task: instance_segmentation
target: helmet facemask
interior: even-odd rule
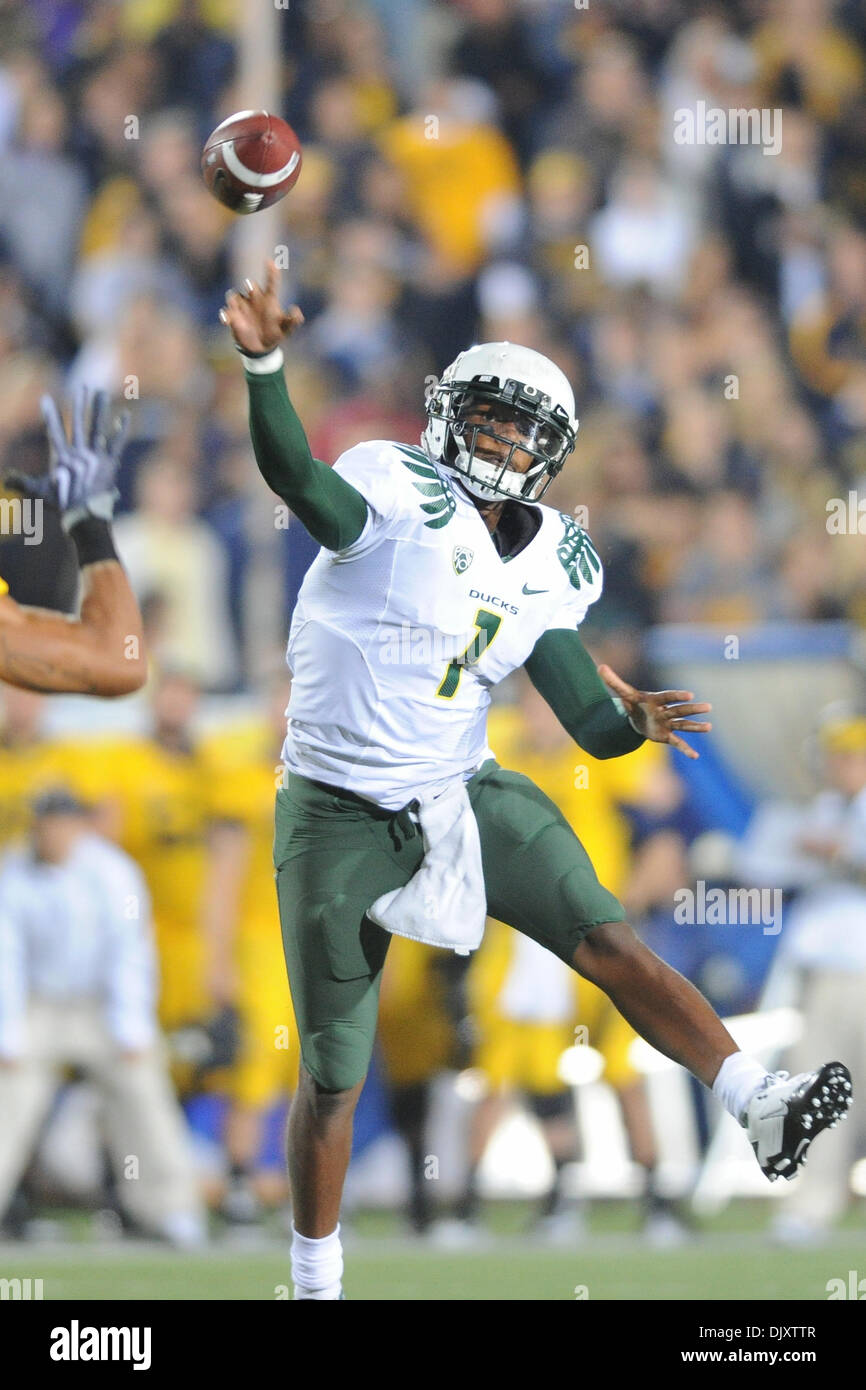
[[[459,476],[464,487],[480,500],[510,499],[528,503],[539,501],[574,448],[575,430],[562,406],[551,407],[549,399],[536,389],[509,379],[501,388],[496,383],[441,383],[430,402],[429,416],[446,426],[442,462]]]

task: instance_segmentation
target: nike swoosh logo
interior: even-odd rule
[[[530,589],[524,584],[522,591],[523,595],[535,595],[550,592],[546,589]]]

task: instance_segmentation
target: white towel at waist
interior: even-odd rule
[[[418,813],[425,854],[421,865],[411,880],[404,886],[381,895],[368,910],[369,917],[390,932],[430,945],[452,949],[459,955],[467,955],[481,945],[486,919],[486,898],[478,827],[462,777],[454,781],[434,799],[421,800]]]

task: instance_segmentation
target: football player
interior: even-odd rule
[[[114,788],[118,809],[118,838],[122,848],[142,867],[152,900],[154,930],[160,967],[159,1014],[161,1025],[171,1036],[194,1021],[209,1017],[213,1009],[206,982],[206,945],[202,921],[207,859],[208,789],[205,766],[199,756],[193,726],[201,692],[194,677],[181,670],[163,669],[152,692],[152,726],[148,736],[127,739],[114,772]]]
[[[268,682],[266,707],[259,716],[212,731],[198,746],[208,800],[210,827],[204,921],[209,958],[209,992],[216,1008],[236,1008],[239,1027],[239,1053],[226,1082],[230,1103],[224,1135],[229,1171],[220,1211],[227,1221],[241,1225],[264,1217],[263,1196],[278,1196],[257,1165],[269,1109],[296,1089],[300,1057],[296,1029],[283,961],[276,898],[267,881],[273,874],[273,796],[277,778],[275,767],[283,736],[289,684],[284,670],[279,682]]]
[[[587,534],[569,517],[539,503],[573,449],[577,424],[573,394],[564,373],[536,351],[503,342],[480,344],[461,353],[431,393],[422,447],[380,440],[353,446],[331,467],[314,459],[286,388],[280,342],[304,321],[299,309],[282,310],[276,265],[269,263],[263,288],[247,280],[243,292],[229,291],[221,315],[243,357],[249,388],[251,436],[260,472],[322,547],[303,584],[290,630],[288,657],[294,676],[284,757],[287,778],[277,794],[274,856],[285,953],[301,1042],[302,1070],[289,1127],[289,1168],[294,1201],[293,1274],[296,1298],[328,1300],[343,1297],[339,1209],[351,1144],[353,1111],[367,1070],[375,1029],[379,984],[390,934],[367,914],[381,896],[411,883],[428,853],[419,825],[439,796],[465,801],[476,824],[490,914],[534,938],[604,991],[627,1021],[658,1050],[687,1068],[746,1126],[762,1169],[771,1178],[794,1175],[815,1135],[842,1116],[850,1102],[850,1075],[839,1062],[789,1080],[742,1053],[701,993],[638,940],[619,901],[600,882],[579,840],[555,806],[528,778],[499,767],[486,743],[490,688],[521,665],[574,739],[596,757],[622,756],[650,739],[698,756],[681,735],[711,729],[690,691],[638,691],[604,665],[598,671],[579,638],[578,626],[601,591],[602,564]],[[469,883],[476,871],[467,854],[460,866]]]
[[[462,1033],[468,1025],[464,980],[468,960],[396,935],[390,946],[381,986],[377,1030],[391,1119],[406,1148],[409,1171],[408,1221],[411,1232],[420,1236],[431,1230],[437,1213],[426,1138],[436,1078],[449,1068],[461,1068],[468,1059]]]
[[[110,423],[108,395],[82,388],[75,394],[71,439],[67,438],[58,408],[50,396],[43,397],[42,410],[51,449],[51,465],[48,474],[38,477],[11,474],[6,481],[27,495],[58,509],[63,527],[75,545],[84,584],[79,618],[19,605],[9,595],[7,583],[0,578],[0,680],[32,690],[118,696],[138,690],[147,677],[139,609],[114,547],[111,524],[116,496],[115,482],[126,425],[125,417]]]

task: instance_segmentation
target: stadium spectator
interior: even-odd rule
[[[377,1039],[381,1053],[391,1119],[406,1148],[409,1194],[407,1209],[409,1229],[418,1236],[430,1233],[442,1212],[437,1200],[437,1181],[443,1174],[430,1163],[428,1130],[435,1082],[446,1070],[458,1067],[466,1058],[465,1038],[461,1038],[460,1025],[467,1026],[464,984],[467,962],[427,946],[395,937],[391,944],[382,980]]]
[[[647,285],[662,299],[675,295],[681,284],[695,240],[694,216],[684,194],[665,181],[660,171],[648,160],[634,159],[619,167],[613,178],[608,203],[592,221],[589,228],[604,279],[613,286]]]
[[[141,1230],[187,1250],[205,1243],[206,1231],[186,1128],[172,1091],[155,1014],[157,979],[147,890],[139,870],[125,854],[92,832],[85,807],[66,791],[45,792],[35,803],[32,837],[26,850],[9,851],[0,869],[0,1102],[4,1119],[0,1139],[0,1214],[5,1212],[57,1090],[63,1068],[73,1066],[90,1076],[103,1096],[105,1130],[122,1206]]]
[[[543,62],[537,35],[527,17],[508,0],[464,0],[465,25],[449,56],[451,71],[481,81],[496,94],[500,108],[502,129],[522,160],[526,160],[531,152],[540,114],[552,97],[550,74]]]
[[[229,1222],[245,1225],[262,1219],[264,1212],[259,1161],[267,1113],[296,1090],[299,1064],[299,1043],[285,971],[276,896],[271,889],[273,830],[271,808],[274,790],[282,778],[281,752],[290,685],[282,673],[266,682],[264,709],[244,722],[227,725],[201,739],[199,755],[209,789],[208,806],[209,828],[203,928],[206,935],[208,994],[216,1010],[229,1008],[237,1012],[239,1028],[237,1060],[222,1080],[230,1102],[224,1133],[228,1175],[219,1210]]]
[[[771,801],[760,807],[739,850],[739,869],[748,883],[771,886],[795,897],[786,914],[780,946],[765,998],[767,1007],[789,1002],[798,1006],[802,1015],[802,1034],[783,1059],[793,1075],[801,1069],[806,1052],[817,1045],[834,1054],[849,1056],[854,1086],[866,1080],[866,1044],[863,1003],[866,978],[866,716],[861,707],[839,703],[823,711],[814,743],[823,789],[807,806]],[[819,1241],[843,1215],[850,1202],[850,1177],[853,1164],[862,1154],[862,1099],[856,1090],[850,1130],[826,1152],[816,1148],[796,1186],[781,1205],[774,1222],[775,1237],[791,1245]]]
[[[66,298],[77,251],[87,192],[82,172],[63,150],[66,113],[61,95],[49,85],[37,88],[23,100],[19,114],[17,139],[0,162],[0,234],[32,294],[37,294],[49,312],[60,317],[66,308]],[[51,218],[44,216],[44,208],[51,207]]]
[[[155,936],[160,965],[159,1020],[168,1031],[211,1015],[213,1007],[206,980],[206,949],[202,921],[209,790],[196,746],[192,723],[201,693],[196,681],[182,669],[162,671],[152,692],[150,736],[129,740],[116,764],[112,787],[120,803],[119,840],[143,871],[152,902]]]
[[[475,271],[491,247],[499,249],[520,231],[519,174],[512,148],[494,125],[495,100],[484,85],[463,78],[433,83],[422,93],[415,109],[386,128],[380,139],[386,157],[406,176],[408,209],[428,241],[432,255],[443,275],[458,279]]]
[[[552,1164],[553,1178],[534,1215],[533,1234],[571,1244],[582,1233],[576,1205],[562,1185],[565,1167],[576,1160],[578,1149],[573,1095],[559,1072],[560,1059],[575,1040],[576,993],[566,968],[557,958],[529,938],[514,936],[498,924],[488,924],[483,952],[473,967],[471,993],[478,1043],[473,1061],[488,1088],[473,1112],[469,1138],[469,1163],[465,1189],[457,1207],[457,1218],[471,1230],[476,1229],[480,1208],[479,1168],[495,1128],[517,1098],[521,1098],[540,1125]]]
[[[27,800],[32,795],[37,778],[45,770],[44,745],[41,735],[41,721],[43,697],[36,693],[9,686],[2,686],[3,714],[0,732],[0,844],[5,849],[25,835],[28,828]]]
[[[187,668],[204,687],[216,688],[231,686],[237,678],[236,653],[228,610],[228,581],[226,556],[211,528],[194,516],[194,479],[187,470],[167,456],[156,456],[140,466],[137,491],[139,507],[135,515],[121,518],[117,527],[117,545],[137,596],[157,589],[166,596],[167,610],[164,616],[164,644],[152,654],[157,663]]]

